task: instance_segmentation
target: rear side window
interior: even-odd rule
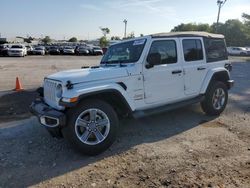
[[[182,42],[183,46],[184,56],[185,61],[189,62],[192,61],[202,60],[203,58],[203,54],[201,40],[197,39],[184,39]]]
[[[154,41],[151,46],[150,50],[149,55],[153,53],[155,53],[160,54],[161,58],[161,64],[172,64],[177,62],[177,57],[176,42],[173,40],[162,40],[160,41]]]
[[[207,60],[208,64],[210,62],[220,61],[223,60],[227,60],[228,58],[226,46],[224,40],[225,39],[211,39],[205,38],[204,41],[205,41],[205,45]]]

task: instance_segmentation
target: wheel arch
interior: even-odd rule
[[[214,70],[209,72],[206,77],[203,83],[203,87],[201,88],[201,92],[199,93],[203,94],[206,93],[207,89],[212,82],[215,81],[220,81],[224,83],[225,83],[225,84],[228,88],[229,89],[231,88],[228,85],[228,80],[230,80],[230,76],[228,71],[225,69],[217,69],[219,70]]]
[[[83,94],[82,93],[79,97],[79,102],[90,99],[97,99],[102,100],[108,103],[112,106],[119,116],[125,116],[131,113],[133,110],[129,103],[121,92],[115,89],[104,89],[106,90],[101,90]]]

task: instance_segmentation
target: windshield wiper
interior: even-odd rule
[[[124,66],[123,62],[124,64],[125,62],[121,60],[116,60],[118,61],[103,61],[100,63],[106,65],[104,66],[111,64],[119,64],[120,67]]]

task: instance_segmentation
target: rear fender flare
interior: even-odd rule
[[[200,91],[200,94],[205,94],[208,87],[211,82],[214,78],[216,74],[226,74],[227,76],[226,80],[229,80],[230,78],[228,70],[222,67],[218,67],[220,68],[211,69],[213,70],[208,71],[208,73],[207,73],[202,85],[202,87]]]

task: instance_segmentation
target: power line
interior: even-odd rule
[[[228,0],[217,0],[217,4],[219,8],[218,11],[217,19],[216,28],[216,33],[218,31],[218,27],[220,15],[221,9],[226,2]]]
[[[124,18],[123,22],[125,25],[124,38],[126,38],[127,28],[127,20],[125,19]]]

